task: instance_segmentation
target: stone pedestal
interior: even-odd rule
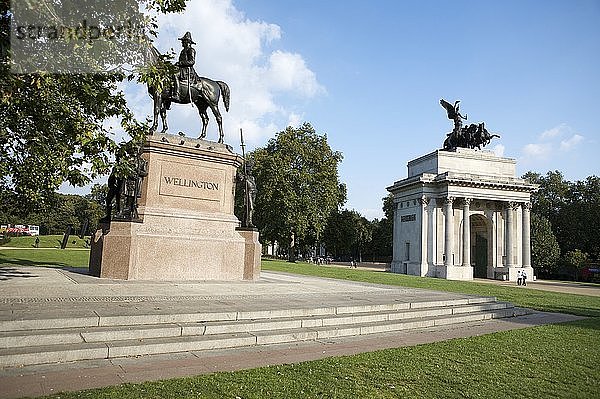
[[[149,136],[144,146],[142,155],[148,162],[148,176],[144,179],[138,210],[141,222],[127,221],[113,221],[95,234],[90,259],[90,271],[101,277],[132,280],[256,280],[260,272],[260,247],[257,231],[249,237],[237,231],[240,223],[233,213],[236,169],[241,165],[242,159],[225,145],[200,140],[168,135]]]
[[[259,241],[259,233],[257,229],[253,228],[248,228],[240,227],[236,229],[240,235],[245,239],[245,248],[244,271],[243,276],[244,280],[254,280],[259,279],[261,267],[261,259],[262,247]]]
[[[452,266],[438,265],[436,271],[436,277],[451,280],[473,280],[473,267],[457,266]]]

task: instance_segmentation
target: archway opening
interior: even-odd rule
[[[470,216],[471,248],[471,262],[473,266],[473,276],[476,278],[488,278],[488,253],[489,243],[488,222],[484,215],[475,214]]]

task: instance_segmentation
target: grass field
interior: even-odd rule
[[[600,317],[600,297],[561,293],[528,289],[515,286],[510,287],[469,281],[454,281],[442,279],[428,278],[398,274],[360,270],[356,269],[320,266],[304,263],[290,263],[283,261],[263,260],[262,264],[263,270],[280,271],[305,275],[309,275],[379,284],[392,285],[441,291],[497,297],[499,300],[512,302],[516,305],[544,311],[558,312],[595,317]]]
[[[72,267],[88,267],[89,255],[89,250],[73,249],[64,249],[66,250],[45,248],[39,249],[7,249],[0,247],[0,266],[13,266],[17,265],[28,266]]]
[[[527,306],[542,310],[557,310],[591,317],[575,322],[530,328],[410,347],[386,350],[287,365],[136,384],[128,384],[100,389],[53,395],[53,399],[98,398],[184,398],[396,398],[600,398],[600,299],[596,297],[566,294],[469,282],[460,282],[343,268],[331,268],[264,260],[263,269],[315,275],[333,278],[492,296],[511,301],[519,306]],[[8,250],[0,248],[0,265],[22,264],[62,266],[79,266],[87,263],[88,252],[73,250]]]
[[[6,242],[0,245],[0,249],[3,247],[30,248],[34,248],[36,237],[24,236],[19,237],[12,237]],[[63,235],[48,235],[44,236],[39,236],[39,248],[60,248],[63,237]],[[85,248],[89,237],[84,237],[84,239],[80,239],[77,235],[71,235],[66,248]]]

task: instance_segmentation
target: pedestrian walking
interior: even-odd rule
[[[519,270],[517,272],[517,284],[519,287],[522,283],[522,272],[523,271]]]
[[[528,284],[526,282],[527,278],[527,273],[528,272],[524,271],[522,273],[522,285],[525,286]]]

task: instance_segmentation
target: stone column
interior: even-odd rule
[[[434,198],[430,198],[430,203],[427,210],[428,214],[428,262],[430,267],[436,266],[437,262],[437,247],[438,243],[437,228],[437,200]],[[431,268],[432,272],[435,270]]]
[[[522,204],[522,259],[523,267],[531,267],[531,257],[530,234],[530,215],[531,203],[527,202]]]
[[[453,216],[453,208],[452,208],[454,197],[447,197],[444,202],[445,208],[445,244],[444,253],[445,255],[444,266],[448,267],[453,265],[453,260],[452,258],[454,241]]]
[[[470,208],[471,198],[464,198],[463,203],[463,231],[462,229],[463,237],[462,260],[462,266],[467,267],[471,267],[470,254]]]
[[[421,271],[420,275],[424,276],[428,274],[428,246],[429,224],[427,208],[430,201],[429,197],[423,196],[418,200],[421,206],[421,248],[420,246],[421,257],[420,261],[421,267]]]
[[[391,265],[391,272],[396,273],[406,273],[406,271],[403,267],[403,262],[402,251],[400,239],[400,226],[401,222],[399,212],[399,203],[394,201],[394,211],[393,234],[393,259]]]
[[[514,220],[513,210],[514,202],[508,202],[505,207],[506,213],[505,240],[506,250],[505,254],[506,258],[506,267],[513,267],[514,258],[513,251],[513,218]]]

